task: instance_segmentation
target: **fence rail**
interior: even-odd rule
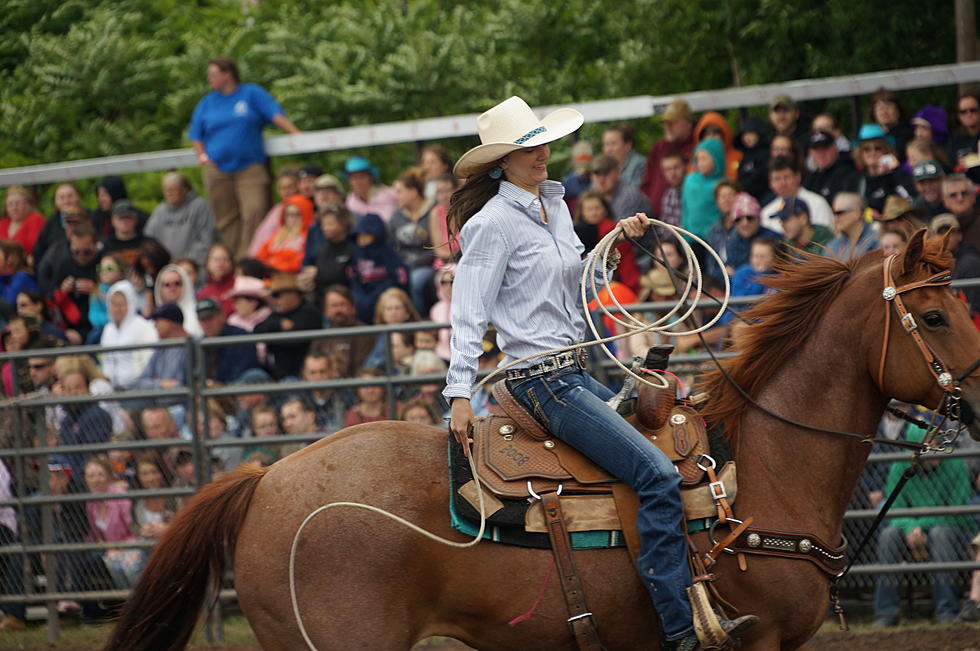
[[[731,109],[768,104],[776,95],[787,94],[799,101],[866,95],[883,86],[893,90],[902,90],[976,82],[980,81],[980,62],[967,62],[779,83],[655,96],[646,95],[570,104],[583,113],[586,122],[607,122],[645,118],[661,113],[672,100],[683,97],[696,111]],[[266,150],[270,156],[283,156],[476,135],[476,113],[322,130],[266,138]],[[118,175],[196,166],[198,162],[192,149],[186,148],[35,165],[0,170],[0,187],[18,184],[33,185],[110,175]],[[534,109],[540,116],[557,107],[544,106]]]
[[[204,381],[204,352],[226,345],[283,343],[394,332],[442,329],[450,324],[429,322],[293,332],[267,336],[252,335],[185,340],[170,340],[154,344],[108,347],[93,346],[0,353],[0,362],[25,363],[28,358],[58,356],[69,353],[96,355],[115,351],[183,346],[189,350],[190,379],[186,387],[162,391],[123,391],[105,394],[64,397],[35,395],[15,397],[0,403],[0,419],[14,412],[24,425],[17,433],[21,446],[0,450],[0,458],[9,464],[19,489],[14,498],[0,501],[0,507],[16,506],[21,533],[28,529],[26,511],[40,512],[42,525],[38,539],[23,538],[0,547],[0,558],[19,562],[23,589],[16,594],[0,595],[0,604],[45,604],[50,637],[56,637],[57,615],[53,605],[62,600],[124,599],[128,591],[98,580],[80,590],[63,580],[60,569],[80,562],[74,559],[102,554],[113,549],[136,551],[150,549],[153,543],[142,539],[117,543],[54,540],[53,509],[120,499],[120,494],[81,492],[54,496],[48,493],[46,464],[39,462],[36,494],[24,494],[28,466],[53,454],[83,454],[121,450],[143,450],[183,447],[194,453],[196,486],[204,485],[210,478],[209,459],[213,451],[269,442],[279,445],[307,444],[323,437],[319,433],[277,435],[271,440],[225,436],[211,438],[206,421],[203,433],[195,429],[191,439],[177,438],[71,445],[24,445],[32,438],[27,426],[30,415],[58,406],[167,398],[182,401],[188,413],[195,413],[196,404],[211,397],[224,398],[260,393],[269,396],[321,390],[343,391],[384,382],[390,395],[402,386],[443,381],[442,375],[334,379],[311,382],[302,381],[208,387]],[[923,577],[940,572],[965,572],[980,568],[980,563],[965,559],[953,562],[876,563],[873,548],[859,558],[847,586],[865,590],[877,575],[900,574],[908,581],[925,582]],[[892,517],[949,516],[980,520],[980,504],[925,508],[895,508]],[[844,526],[852,540],[860,535],[877,513],[872,507],[847,510]],[[149,498],[184,498],[194,494],[195,488],[134,489],[123,496],[134,501]],[[873,469],[910,458],[906,452],[871,453],[867,466]],[[711,361],[708,354],[679,354],[672,357],[673,368],[688,367]],[[938,458],[974,462],[980,455],[980,448],[966,448]],[[673,305],[662,302],[630,306],[635,311],[664,311]],[[593,364],[611,375],[618,371],[611,361],[594,358]],[[954,286],[980,286],[979,279],[954,282]],[[973,532],[964,532],[960,542],[966,550]],[[757,300],[758,296],[732,302],[743,305]],[[711,308],[714,304],[705,298],[701,306]],[[211,615],[220,624],[220,611]],[[735,353],[716,354],[725,358]],[[222,594],[235,595],[231,589]]]

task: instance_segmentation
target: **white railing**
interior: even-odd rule
[[[606,122],[645,118],[661,113],[672,100],[683,97],[695,111],[728,109],[768,104],[776,95],[787,94],[799,101],[803,101],[870,94],[880,87],[898,90],[980,82],[980,61],[852,75],[658,96],[648,95],[571,104],[584,114],[586,122]],[[433,140],[476,135],[476,114],[460,115],[305,132],[300,134],[272,136],[266,139],[266,149],[270,156],[283,156],[400,143]],[[197,160],[192,150],[188,148],[114,156],[4,169],[0,169],[0,188],[16,184],[33,185],[77,179],[197,166]],[[535,109],[541,116],[555,107],[544,106]]]

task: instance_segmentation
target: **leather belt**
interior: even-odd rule
[[[507,370],[506,378],[512,380],[527,379],[537,377],[555,371],[575,366],[580,369],[585,369],[588,356],[586,349],[576,349],[544,358],[539,364],[524,368]]]

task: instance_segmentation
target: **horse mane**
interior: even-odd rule
[[[788,357],[788,352],[797,349],[804,343],[828,308],[838,297],[846,283],[860,270],[881,263],[883,257],[880,251],[874,251],[846,264],[834,258],[794,250],[793,255],[778,256],[773,266],[774,273],[759,281],[777,291],[742,313],[748,324],[740,328],[731,341],[739,355],[720,361],[724,373],[716,367],[703,374],[699,380],[701,391],[707,392],[707,401],[701,408],[702,416],[713,425],[722,425],[726,436],[734,442],[739,434],[739,421],[750,403],[732,385],[725,373],[753,399],[757,397],[764,383],[776,373]],[[944,248],[945,238],[927,237],[924,233],[911,238],[910,244],[917,241],[922,244],[919,256],[908,272],[903,272],[907,249],[900,254],[892,266],[896,284],[903,284],[911,277],[952,269],[953,258]]]

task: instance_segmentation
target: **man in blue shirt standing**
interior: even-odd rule
[[[200,164],[204,166],[204,179],[215,218],[220,240],[234,251],[236,258],[245,256],[252,236],[269,207],[270,176],[267,169],[262,128],[270,123],[289,133],[300,133],[299,129],[288,119],[275,99],[259,85],[240,83],[237,65],[234,60],[222,57],[209,60],[207,76],[212,91],[203,97],[195,109],[190,124],[189,136]],[[183,252],[170,252],[177,257]]]

